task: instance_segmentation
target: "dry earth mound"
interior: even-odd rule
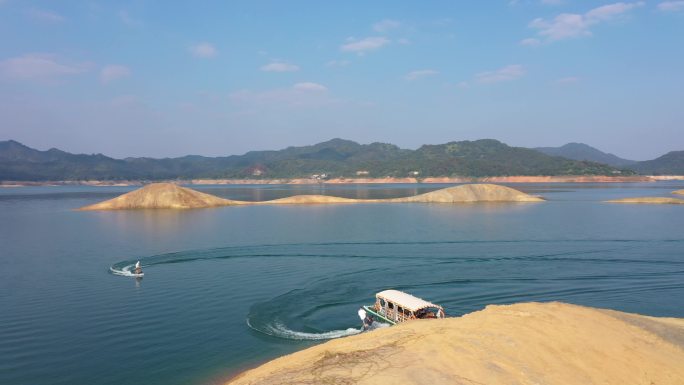
[[[443,384],[472,385],[553,384],[614,385],[635,384],[684,385],[684,319],[658,318],[558,303],[523,303],[504,306],[489,306],[484,310],[456,318],[411,321],[400,325],[328,342],[272,361],[235,378],[228,384],[422,384],[426,385]]]
[[[134,209],[178,209],[211,207],[232,205],[283,204],[319,204],[399,202],[436,203],[508,202],[536,202],[544,200],[508,187],[489,184],[473,184],[451,187],[411,197],[392,199],[354,199],[321,195],[300,195],[267,201],[256,202],[228,200],[170,183],[155,183],[125,194],[110,200],[81,208],[81,210],[111,210]]]
[[[388,201],[399,202],[443,203],[460,203],[483,202],[535,202],[544,201],[541,198],[527,194],[509,187],[492,184],[466,184],[458,186],[446,188],[427,193],[405,198],[391,199]]]
[[[170,183],[154,183],[112,199],[102,202],[81,208],[81,210],[114,210],[137,209],[183,209],[211,207],[241,204],[241,202],[228,200]]]
[[[684,195],[684,189],[680,190],[678,190],[671,192],[674,194],[680,195]]]
[[[637,197],[633,198],[626,198],[606,201],[609,203],[618,203],[641,204],[684,204],[684,200],[675,198],[663,197]]]

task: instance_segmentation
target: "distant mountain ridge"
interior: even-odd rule
[[[625,167],[637,163],[636,161],[625,159],[612,154],[603,152],[595,148],[583,143],[576,143],[568,143],[560,147],[541,147],[533,148],[536,150],[552,156],[559,156],[570,159],[590,161],[610,165],[616,167]]]
[[[244,154],[221,157],[208,157],[193,155],[176,158],[136,158],[116,159],[100,154],[73,154],[56,149],[38,151],[13,140],[0,142],[0,180],[11,181],[86,180],[151,180],[190,179],[300,178],[324,174],[330,177],[405,177],[409,176],[428,177],[451,176],[478,177],[524,175],[530,176],[543,175],[633,175],[633,171],[595,162],[548,155],[530,148],[512,147],[493,139],[452,142],[435,145],[424,145],[415,150],[403,149],[391,144],[383,143],[360,144],[353,141],[338,138],[310,146],[288,147],[282,150],[264,151],[251,151]]]
[[[664,155],[655,159],[646,161],[638,162],[635,164],[630,166],[631,169],[643,174],[666,175],[680,175],[684,174],[684,151],[672,151]]]

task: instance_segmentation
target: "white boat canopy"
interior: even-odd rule
[[[376,294],[376,298],[380,298],[414,312],[419,310],[432,307],[442,309],[441,306],[428,302],[422,299],[406,293],[396,290],[385,290]]]

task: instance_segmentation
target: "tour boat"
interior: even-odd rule
[[[445,314],[444,309],[440,306],[429,302],[409,294],[396,290],[385,290],[376,294],[376,300],[374,305],[364,305],[359,311],[359,316],[362,320],[366,329],[374,322],[380,322],[392,325],[409,320],[416,319],[429,319],[444,318]]]

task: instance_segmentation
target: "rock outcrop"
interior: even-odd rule
[[[665,197],[636,197],[632,198],[625,198],[606,201],[606,202],[611,203],[638,204],[684,204],[684,200],[675,198]]]
[[[380,203],[387,202],[392,203],[409,202],[422,203],[464,203],[487,202],[538,202],[544,199],[529,195],[508,187],[489,184],[474,184],[451,187],[411,197],[391,199],[355,199],[321,195],[300,195],[267,201],[239,201],[225,199],[170,183],[155,183],[106,201],[81,208],[81,210],[111,210],[134,209],[177,209],[200,208],[236,205],[280,205],[370,203]]]
[[[328,342],[272,361],[233,378],[230,385],[321,384],[449,384],[474,385],[545,384],[549,385],[586,384],[618,385],[637,384],[684,385],[684,319],[658,318],[560,303],[523,303],[512,305],[490,305],[486,309],[457,318],[410,321],[399,325]]]

